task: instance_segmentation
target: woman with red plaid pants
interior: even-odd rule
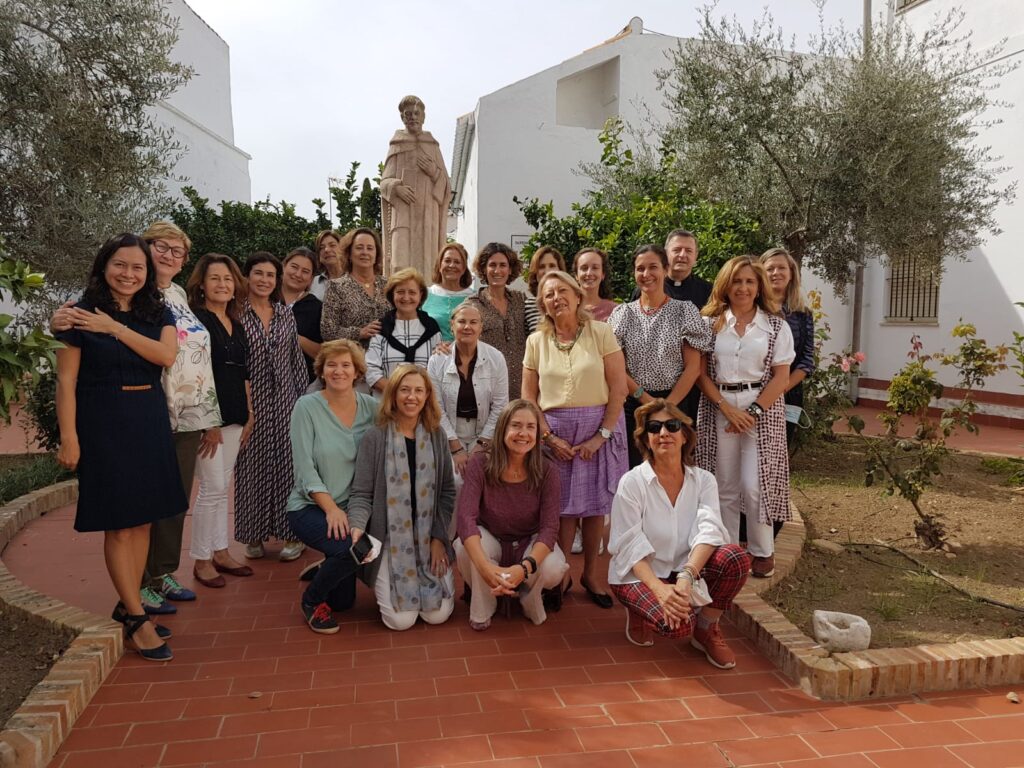
[[[740,546],[728,543],[729,537],[720,515],[717,484],[713,475],[693,465],[696,436],[689,419],[673,403],[657,398],[635,410],[636,428],[633,436],[644,462],[622,476],[611,510],[609,585],[627,611],[626,636],[635,645],[651,645],[653,632],[672,639],[690,638],[691,645],[704,653],[710,664],[725,670],[736,666],[735,656],[720,633],[719,619],[747,580],[750,564],[749,555]],[[699,580],[704,580],[711,602],[698,608],[700,587]]]

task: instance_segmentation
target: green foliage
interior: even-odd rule
[[[850,378],[858,375],[865,356],[861,352],[824,355],[823,350],[831,337],[831,327],[822,308],[822,298],[819,292],[812,290],[809,294],[809,306],[815,320],[814,372],[803,381],[804,401],[803,407],[810,421],[810,426],[796,430],[789,445],[791,454],[822,441],[835,441],[834,424],[844,417],[853,404],[849,396]]]
[[[11,457],[6,457],[0,461],[3,471],[0,471],[0,505],[4,504],[34,490],[45,487],[61,480],[67,479],[71,474],[57,463],[53,456],[47,454],[33,457],[24,460],[20,459],[13,461]]]
[[[0,4],[0,227],[12,257],[46,272],[51,286],[79,289],[99,244],[116,231],[137,231],[167,207],[166,189],[160,180],[170,178],[181,149],[169,130],[158,125],[151,107],[181,87],[193,73],[172,58],[178,26],[162,0],[137,0],[115,3],[104,0],[20,0]]]
[[[865,425],[861,418],[853,416],[848,418],[849,427],[865,440],[868,454],[865,470],[865,484],[870,486],[878,482],[886,495],[898,494],[912,505],[918,516],[914,530],[923,546],[937,549],[945,543],[946,530],[940,514],[925,512],[919,502],[934,476],[942,474],[943,464],[948,454],[946,442],[957,428],[976,433],[979,427],[971,421],[977,408],[971,394],[990,377],[1005,368],[1006,347],[988,347],[983,339],[977,339],[975,326],[961,321],[952,331],[953,337],[963,341],[954,353],[924,354],[919,336],[912,337],[908,363],[893,377],[889,387],[887,404],[880,417],[886,429],[881,439],[867,438],[863,433]],[[944,393],[935,370],[928,365],[932,360],[954,369],[958,377],[957,386],[964,393],[959,400],[941,410],[937,416],[931,412],[931,403]],[[914,428],[911,436],[901,434],[901,422],[904,417],[911,419]]]
[[[329,221],[321,210],[312,222],[296,213],[294,204],[282,201],[276,204],[266,200],[251,204],[222,201],[219,212],[210,207],[207,199],[203,198],[192,188],[187,187],[183,190],[187,203],[177,203],[171,213],[172,220],[188,234],[193,244],[189,260],[175,281],[185,284],[196,262],[204,253],[213,252],[229,255],[241,263],[253,251],[268,251],[282,258],[291,249],[301,245],[312,247],[317,231],[329,228]]]
[[[982,470],[990,474],[999,475],[1004,476],[1004,484],[1012,486],[1019,486],[1024,484],[1024,460],[1014,458],[998,457],[982,458],[981,463]]]
[[[26,388],[26,396],[20,418],[26,423],[27,432],[35,433],[38,444],[46,451],[56,451],[60,444],[60,435],[56,409],[56,373],[54,368],[48,368],[40,373],[34,385]]]
[[[659,79],[672,117],[659,136],[664,151],[674,158],[667,170],[707,199],[729,201],[757,219],[768,239],[782,243],[841,293],[849,282],[851,266],[872,258],[895,260],[914,259],[920,267],[938,272],[946,258],[961,258],[997,228],[993,212],[1014,197],[1015,186],[998,187],[1001,169],[990,149],[977,143],[979,131],[992,123],[990,108],[1004,106],[991,98],[992,85],[1015,65],[1001,56],[1002,43],[986,50],[975,49],[961,27],[965,14],[955,9],[917,36],[901,18],[876,21],[866,53],[860,34],[840,28],[819,30],[807,55],[799,55],[767,12],[748,28],[735,17],[714,19],[715,5],[702,9],[699,40],[679,45]]]
[[[335,207],[336,229],[343,232],[359,227],[369,227],[379,232],[381,228],[381,209],[379,183],[382,166],[378,166],[378,175],[372,180],[365,178],[360,186],[357,181],[357,172],[360,165],[359,161],[353,161],[341,187],[332,186],[330,190]]]
[[[700,247],[700,256],[694,270],[700,276],[713,280],[722,263],[733,256],[747,252],[760,252],[767,245],[756,223],[732,207],[700,199],[647,164],[638,162],[631,149],[623,149],[621,135],[624,125],[612,118],[601,133],[602,157],[600,164],[588,171],[607,188],[588,191],[585,202],[572,205],[572,213],[564,218],[556,216],[552,203],[513,198],[529,224],[536,230],[522,254],[525,261],[541,245],[554,246],[570,259],[582,247],[597,247],[609,253],[612,291],[616,297],[627,299],[634,286],[630,256],[635,246],[652,242],[663,245],[665,235],[672,229],[685,228],[696,233]]]
[[[41,367],[55,367],[55,350],[63,346],[39,327],[16,327],[12,316],[0,313],[0,416],[5,422],[10,423],[10,406],[19,398],[26,387],[32,388],[38,381]],[[7,258],[0,243],[0,299],[10,298],[17,302],[27,301],[44,287],[44,276],[31,270],[27,264]]]
[[[1010,367],[1017,372],[1020,377],[1024,380],[1024,335],[1018,331],[1013,331],[1014,342],[1009,347],[1009,352],[1015,361]],[[1024,302],[1016,302],[1015,305],[1024,309]],[[1022,381],[1022,386],[1024,386],[1024,381]]]

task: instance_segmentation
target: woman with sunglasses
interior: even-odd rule
[[[672,402],[659,397],[637,409],[634,440],[645,461],[622,477],[611,509],[609,585],[626,610],[626,638],[635,645],[652,646],[654,633],[672,639],[690,638],[691,645],[704,653],[710,664],[726,670],[735,666],[736,658],[720,633],[719,620],[747,580],[750,558],[740,546],[731,543],[719,511],[716,477],[694,465],[695,433],[687,416]],[[705,584],[710,603],[699,605]]]

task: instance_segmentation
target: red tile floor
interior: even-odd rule
[[[200,589],[199,599],[165,621],[173,630],[174,661],[162,666],[126,654],[84,712],[52,763],[52,768],[190,766],[253,768],[496,766],[503,768],[770,766],[861,768],[1024,766],[1024,709],[1005,700],[1007,689],[972,691],[853,705],[817,702],[796,691],[746,640],[731,638],[740,656],[737,669],[725,672],[712,668],[689,647],[665,641],[640,649],[625,642],[621,607],[606,612],[589,603],[576,586],[562,611],[541,627],[499,617],[485,634],[468,629],[466,607],[460,601],[449,624],[394,634],[378,623],[369,591],[361,587],[357,606],[344,617],[340,634],[319,637],[305,627],[298,612],[298,571],[311,554],[292,564],[277,563],[272,550],[250,579],[232,579],[224,590]],[[28,525],[3,553],[5,563],[24,584],[105,615],[115,600],[104,570],[98,534],[78,535],[72,529],[73,510],[64,507]],[[181,581],[192,585],[186,551]]]

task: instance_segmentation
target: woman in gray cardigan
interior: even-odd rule
[[[388,628],[399,631],[412,628],[418,617],[431,624],[444,623],[454,610],[453,553],[447,533],[455,504],[455,484],[448,442],[440,424],[440,413],[429,375],[414,364],[401,364],[392,372],[383,395],[376,428],[366,433],[360,445],[348,508],[353,544],[366,532],[383,543],[380,556],[360,569],[363,580],[374,589],[383,622]]]

